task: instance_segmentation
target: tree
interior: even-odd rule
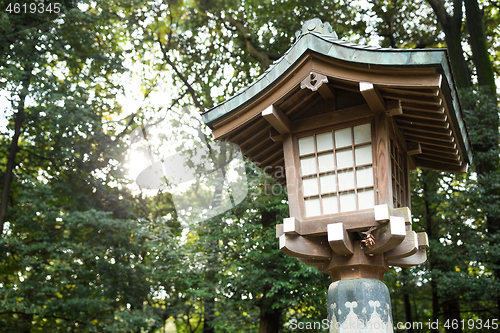
[[[110,78],[123,72],[122,51],[118,44],[119,31],[112,25],[116,20],[115,13],[120,7],[102,5],[99,9],[89,4],[89,9],[85,13],[75,8],[51,20],[29,21],[30,16],[9,16],[2,10],[2,37],[8,44],[2,43],[1,85],[11,104],[4,112],[8,122],[1,135],[2,197],[0,212],[2,236],[0,243],[0,331],[17,332],[71,330],[75,332],[110,331],[131,331],[154,328],[157,322],[151,307],[145,305],[151,289],[147,276],[150,268],[144,264],[148,245],[143,226],[134,221],[137,217],[133,209],[134,199],[123,186],[123,172],[119,162],[125,148],[121,140],[125,132],[116,134],[119,128],[113,120],[120,108],[111,100],[119,88]]]
[[[12,103],[5,113],[8,124],[0,137],[2,194],[0,205],[0,222],[4,225],[0,248],[0,327],[6,331],[54,330],[91,331],[156,331],[174,318],[178,331],[188,332],[287,331],[287,319],[325,318],[325,293],[329,278],[279,252],[274,235],[275,224],[287,216],[286,197],[279,187],[247,161],[250,194],[244,202],[218,217],[187,226],[176,213],[172,195],[163,189],[154,196],[130,194],[120,162],[127,147],[126,136],[150,115],[163,113],[168,121],[178,125],[187,121],[181,107],[192,104],[200,113],[246,86],[287,50],[304,20],[316,17],[331,23],[341,38],[354,42],[379,41],[385,47],[439,47],[447,44],[458,87],[473,87],[460,93],[475,154],[475,172],[464,177],[419,170],[414,175],[414,229],[427,231],[432,240],[428,263],[423,268],[391,271],[385,276],[392,293],[394,317],[426,322],[436,318],[494,318],[493,303],[497,302],[499,269],[497,219],[500,215],[498,201],[498,123],[493,72],[498,70],[498,50],[493,38],[498,35],[498,10],[494,2],[426,0],[429,5],[421,1],[369,1],[372,8],[356,8],[351,1],[247,1],[84,2],[61,15],[9,16],[3,10],[0,22],[1,85]],[[126,117],[114,99],[121,90],[119,82],[125,57],[139,67],[144,105]],[[184,132],[181,127],[164,134],[187,146],[201,137],[211,142],[199,121],[194,132]],[[168,107],[152,108],[145,103],[167,82],[174,82],[168,88],[173,94],[164,100]],[[193,192],[184,199],[194,199]]]

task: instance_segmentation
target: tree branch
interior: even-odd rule
[[[259,62],[261,69],[261,73],[268,69],[271,63],[271,60],[268,53],[263,51],[259,51],[254,45],[252,41],[251,35],[247,28],[245,28],[243,22],[239,21],[228,15],[224,18],[234,27],[235,27],[238,32],[243,38],[245,42],[246,49],[253,58]]]
[[[443,26],[448,25],[449,23],[450,16],[447,12],[444,6],[444,1],[442,0],[427,0],[427,1],[432,8],[436,15],[438,22]]]
[[[183,82],[192,98],[195,105],[200,111],[201,113],[205,112],[205,108],[204,107],[197,98],[196,93],[192,86],[187,80],[185,77],[179,70],[175,64],[170,58],[167,54],[168,50],[163,44],[159,35],[157,35],[157,41],[159,45],[162,52],[164,61],[173,69],[176,74],[181,80]]]

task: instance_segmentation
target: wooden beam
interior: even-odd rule
[[[271,154],[263,158],[260,162],[261,163],[260,166],[264,168],[268,167],[269,166],[273,166],[276,162],[278,160],[283,159],[283,153],[282,149],[279,149],[277,150]]]
[[[283,225],[284,224],[277,224],[276,227],[276,238],[278,238],[284,234]]]
[[[334,125],[345,122],[352,121],[369,117],[373,115],[367,104],[362,105],[348,108],[311,117],[298,120],[292,122],[292,128],[294,133],[316,129],[322,127]]]
[[[364,254],[381,254],[388,251],[393,249],[401,243],[406,238],[405,220],[403,217],[399,217],[391,216],[389,221],[382,227],[372,232],[372,234],[376,243],[371,247],[365,247]]]
[[[373,84],[365,82],[359,82],[359,89],[372,111],[376,114],[385,112],[385,102],[382,96],[378,90]]]
[[[392,168],[390,145],[390,126],[389,122],[390,118],[385,113],[381,113],[375,116],[375,124],[376,140],[373,144],[375,145],[375,154],[374,159],[376,162],[376,180],[378,184],[377,203],[380,204],[388,204],[392,209],[393,203]]]
[[[390,219],[391,213],[391,209],[388,204],[379,204],[381,205],[377,205],[374,207],[375,221],[379,223],[384,223]]]
[[[327,260],[317,260],[305,258],[298,258],[299,261],[307,265],[312,266],[323,266],[329,263],[328,262]]]
[[[444,135],[448,135],[448,136],[452,135],[452,131],[448,128],[439,128],[431,127],[424,125],[414,123],[414,124],[403,123],[399,123],[400,124],[397,124],[398,128],[408,130],[412,130],[423,133],[438,134]]]
[[[287,134],[283,136],[283,147],[284,159],[286,168],[285,168],[287,183],[286,181],[289,204],[289,215],[301,219],[300,200],[302,200],[299,194],[300,192],[300,185],[298,171],[296,166],[298,158],[295,154],[293,142],[293,138],[291,134]]]
[[[314,223],[309,223],[309,221],[304,221],[301,225],[301,235],[322,236],[327,236],[327,224],[342,222],[346,227],[349,232],[356,231],[361,231],[373,226],[375,222],[373,210],[367,210],[365,211],[358,211],[335,214],[326,217],[318,216],[314,218]],[[288,179],[287,184],[288,186]]]
[[[228,135],[228,140],[232,142],[246,141],[249,136],[253,136],[260,131],[265,130],[272,128],[268,122],[261,118],[259,118],[253,121],[246,125],[241,127],[237,132],[233,132],[229,137]]]
[[[260,138],[260,140],[250,143],[252,144],[248,144],[245,142],[244,144],[240,145],[240,147],[243,153],[248,156],[255,156],[264,149],[268,147],[269,145],[273,145],[274,143],[275,142],[270,142],[266,136],[261,137],[260,134],[259,136],[255,136]],[[235,141],[231,141],[229,142],[233,142]]]
[[[330,246],[334,252],[340,255],[351,255],[354,253],[352,236],[347,231],[345,225],[341,222],[338,223],[330,224],[327,227],[328,243],[329,241]]]
[[[461,159],[459,155],[458,154],[452,155],[444,153],[441,153],[433,151],[425,151],[425,150],[421,153],[424,155],[428,157],[434,157],[439,159],[440,160],[449,160],[450,162],[451,163],[459,161],[461,161]]]
[[[283,234],[279,238],[279,246],[281,251],[288,255],[301,258],[305,258],[317,260],[327,260],[331,258],[332,254],[332,250],[328,245],[326,241],[322,241],[320,238],[314,237],[306,237],[298,235]]]
[[[406,236],[403,241],[403,242],[393,249],[385,253],[385,258],[389,260],[392,259],[397,259],[407,257],[412,255],[418,251],[418,239],[417,234],[411,230],[406,232]]]
[[[448,163],[428,160],[426,159],[421,159],[421,155],[417,155],[413,158],[415,158],[415,162],[417,167],[427,168],[435,170],[450,172],[461,173],[467,172],[468,167],[468,163],[464,163],[461,165],[455,165]]]
[[[411,225],[412,223],[412,217],[410,208],[406,207],[399,207],[401,208],[396,208],[392,210],[392,215],[395,216],[404,218],[406,226],[407,225]]]
[[[397,125],[405,124],[414,125],[418,125],[430,128],[434,128],[449,129],[451,125],[447,122],[432,121],[414,118],[404,119],[406,118],[398,117],[396,120]]]
[[[291,133],[291,122],[288,118],[281,110],[274,106],[271,105],[262,112],[262,116],[281,134],[287,134]]]
[[[409,103],[413,103],[423,105],[439,106],[443,103],[442,102],[441,98],[437,97],[417,96],[410,96],[402,94],[386,93],[384,93],[384,97],[390,99],[398,100]]]
[[[430,162],[434,162],[446,164],[450,165],[461,166],[463,165],[463,161],[461,160],[456,160],[444,159],[439,157],[433,156],[427,156],[422,154],[418,156],[419,160],[426,160]]]
[[[456,143],[452,142],[437,141],[437,140],[425,138],[420,136],[413,136],[412,134],[408,134],[404,132],[403,133],[403,137],[407,137],[407,141],[415,141],[429,145],[441,147],[451,149],[456,149]]]
[[[282,145],[281,142],[273,142],[273,143],[266,145],[266,147],[262,149],[257,153],[253,154],[248,154],[248,156],[259,161],[261,161],[278,152],[282,149]]]
[[[278,142],[282,141],[282,136],[276,129],[272,128],[271,128],[269,132],[269,136],[273,142]]]
[[[403,114],[402,106],[401,105],[401,101],[397,100],[389,100],[387,103],[387,111],[391,117]]]
[[[421,146],[419,142],[406,142],[407,151],[408,155],[413,156],[411,155],[421,154],[422,152]]]
[[[324,100],[327,101],[333,100],[335,99],[335,95],[334,94],[331,90],[329,86],[326,84],[322,85],[318,88],[318,91]]]
[[[405,109],[403,105],[403,114],[398,116],[399,117],[415,118],[434,121],[443,122],[447,121],[447,117],[445,114],[437,113],[429,113],[410,110]]]
[[[415,161],[414,161],[412,156],[410,155],[408,160],[409,164],[408,163],[409,167],[409,171],[415,171],[417,168],[415,164]]]
[[[286,234],[300,234],[300,221],[294,217],[289,217],[291,218],[285,218],[283,221],[283,232]]]
[[[439,90],[435,89],[418,89],[416,88],[411,90],[396,88],[395,88],[382,87],[378,89],[383,93],[387,92],[389,93],[393,93],[405,95],[416,96],[437,97],[439,94]]]
[[[286,113],[290,116],[288,117],[293,117],[297,118],[301,114],[311,105],[315,105],[317,103],[322,100],[322,97],[315,94],[309,92],[305,97],[297,102],[292,106],[286,109]]]
[[[392,266],[405,267],[410,267],[415,266],[421,264],[425,262],[427,258],[425,249],[420,249],[422,250],[419,250],[414,254],[410,256],[404,258],[392,259],[388,260],[388,264]]]
[[[426,133],[422,132],[417,129],[415,130],[410,129],[406,129],[401,132],[406,136],[410,136],[423,138],[432,139],[439,141],[448,142],[453,142],[455,141],[454,137],[450,135],[451,133],[450,132],[442,133],[437,132],[433,133]]]
[[[421,143],[421,148],[422,146],[423,151],[433,151],[439,153],[443,153],[455,155],[459,154],[459,153],[458,149],[454,148],[447,149],[445,148],[437,147],[430,145],[428,145]]]
[[[342,90],[351,92],[360,93],[359,88],[359,83],[357,82],[343,82],[340,84],[339,85],[339,81],[334,81],[328,84],[334,88]]]
[[[429,243],[428,236],[426,232],[419,232],[418,234],[417,232],[418,242],[418,246],[419,250],[428,248],[429,247]]]

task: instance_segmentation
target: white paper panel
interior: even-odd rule
[[[352,189],[354,189],[354,172],[353,170],[349,170],[347,171],[339,172],[338,174],[339,190],[342,191]]]
[[[345,128],[347,129],[343,129],[335,131],[335,146],[336,148],[340,148],[353,145],[352,144],[351,132],[351,128]]]
[[[321,215],[321,212],[319,198],[313,198],[311,199],[306,199],[305,202],[306,217],[310,217],[317,216]]]
[[[347,192],[349,193],[344,193],[340,194],[340,211],[343,212],[353,211],[356,210],[356,197],[354,192]]]
[[[333,153],[327,153],[318,156],[319,171],[322,172],[334,171],[335,170],[334,157]]]
[[[300,155],[304,155],[313,153],[315,152],[314,143],[314,137],[312,136],[308,137],[298,139],[299,147],[299,151]]]
[[[323,209],[323,213],[324,215],[331,214],[335,214],[339,212],[338,208],[338,204],[337,197],[336,195],[332,196],[327,196],[322,198]]]
[[[372,167],[366,167],[364,168],[360,168],[356,170],[357,186],[359,188],[364,187],[373,186],[373,171]]]
[[[356,126],[354,128],[354,143],[357,144],[371,142],[371,124],[369,123],[367,124]]]
[[[369,145],[357,147],[355,149],[355,155],[356,165],[371,164],[373,163],[372,154],[372,149],[371,144]]]
[[[327,150],[332,150],[333,148],[333,137],[332,132],[328,132],[316,135],[317,145],[318,152],[324,151]]]
[[[316,173],[316,161],[315,156],[311,156],[311,157],[302,158],[300,159],[301,163],[301,170],[302,176],[308,175]]]
[[[358,195],[359,208],[360,210],[365,209],[374,208],[374,193],[373,189],[360,191],[359,190]]]
[[[315,178],[311,178],[303,179],[303,188],[304,196],[308,196],[317,195],[319,194],[318,184],[318,180],[317,177],[313,177]]]
[[[336,182],[336,178],[335,174],[332,174],[328,175],[324,175],[320,176],[321,193],[327,193],[336,192],[337,190]]]
[[[348,149],[346,150],[341,150],[336,152],[337,162],[337,169],[349,168],[353,167],[353,162],[352,149]]]

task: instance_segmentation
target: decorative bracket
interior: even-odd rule
[[[328,83],[328,78],[324,75],[313,72],[311,72],[308,77],[303,80],[300,85],[301,89],[303,89],[307,88],[313,91],[317,91],[323,84],[324,83]]]
[[[385,256],[388,260],[401,258],[408,257],[416,253],[419,249],[418,239],[417,234],[411,230],[406,232],[406,236],[403,242],[393,249],[385,253]]]
[[[329,241],[330,246],[334,252],[340,255],[351,255],[354,253],[352,236],[347,232],[345,225],[341,222],[335,223],[327,225],[328,243]]]
[[[388,223],[382,227],[374,231],[373,235],[375,239],[375,245],[365,248],[365,254],[380,254],[385,252],[391,250],[400,244],[404,239],[406,235],[405,225],[405,221],[403,217],[399,217],[391,216]]]
[[[330,259],[332,255],[332,251],[330,247],[324,242],[325,244],[319,239],[316,237],[306,237],[298,235],[288,234],[284,234],[279,237],[279,242],[280,250],[286,254],[292,256],[300,258],[304,258],[322,261]]]

